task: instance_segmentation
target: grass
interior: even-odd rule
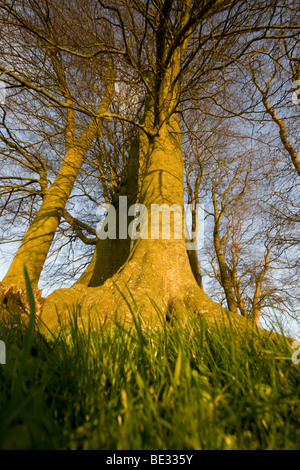
[[[272,338],[248,331],[247,340],[240,338],[234,328],[210,327],[201,319],[193,319],[192,332],[190,326],[179,327],[166,325],[160,330],[143,329],[135,314],[132,329],[125,331],[120,325],[106,330],[100,327],[79,328],[74,314],[68,331],[61,330],[52,335],[41,335],[34,327],[34,306],[31,300],[31,320],[27,326],[19,325],[13,328],[8,325],[1,325],[0,337],[6,344],[6,365],[0,365],[0,449],[101,449],[112,450],[173,449],[190,450],[299,449],[300,439],[300,366],[291,362],[292,351],[284,337],[279,336],[276,345]]]

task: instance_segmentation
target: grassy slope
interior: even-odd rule
[[[247,340],[239,338],[234,328],[209,328],[201,321],[193,321],[193,334],[188,326],[181,328],[167,326],[159,331],[143,330],[137,321],[128,332],[118,327],[106,331],[100,328],[79,329],[73,319],[70,330],[46,336],[34,331],[32,323],[26,329],[1,326],[0,339],[5,340],[7,351],[7,365],[0,365],[0,449],[196,449],[298,449],[300,442],[300,365],[294,365],[291,360],[292,351],[283,337],[275,347],[273,340],[249,332]]]

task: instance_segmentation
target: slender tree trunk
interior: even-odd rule
[[[219,266],[221,283],[224,290],[228,307],[229,310],[237,314],[237,307],[236,302],[233,291],[230,276],[228,270],[228,268],[222,248],[220,236],[220,221],[222,217],[222,211],[219,215],[219,212],[216,194],[215,188],[213,187],[212,191],[214,210],[214,230],[213,234],[214,240],[214,246]]]
[[[198,215],[199,195],[199,190],[202,179],[202,174],[200,171],[197,176],[196,180],[194,184],[194,189],[193,191],[188,177],[187,175],[187,179],[188,193],[192,207],[191,213],[192,217],[192,225],[191,229],[192,235],[190,238],[190,242],[195,243],[197,242],[197,238],[199,227]],[[196,281],[201,289],[203,289],[203,285],[201,269],[197,249],[187,249],[190,265]]]
[[[80,167],[83,157],[82,153],[75,150],[70,150],[67,154],[61,169],[55,181],[44,197],[41,205],[33,221],[29,227],[3,281],[4,284],[24,284],[23,275],[23,266],[26,265],[33,288],[37,288],[38,281],[51,245],[64,208],[72,189]]]
[[[233,291],[229,273],[228,274],[228,269],[222,249],[218,228],[218,226],[215,226],[214,231],[214,244],[219,266],[220,272],[221,283],[224,290],[228,307],[229,310],[237,314],[237,307],[236,302]]]
[[[254,320],[258,325],[259,322],[261,309],[262,307],[262,301],[261,294],[262,284],[263,278],[268,269],[266,268],[258,277],[255,284],[255,290],[252,303],[252,313],[251,315]]]
[[[237,270],[238,261],[237,258],[238,257],[237,252],[238,248],[236,244],[235,245],[234,244],[235,250],[232,254],[232,260],[233,266],[230,273],[231,275],[231,279],[238,309],[243,317],[247,317],[248,313],[246,307],[242,294],[241,287],[240,283],[238,279]]]
[[[244,300],[242,294],[240,285],[237,280],[238,279],[234,279],[233,281],[235,294],[237,303],[237,305],[242,316],[247,317],[248,315],[248,314]]]
[[[254,84],[262,95],[262,101],[266,111],[270,116],[275,124],[278,126],[280,138],[283,146],[290,156],[292,163],[297,174],[300,176],[300,163],[299,156],[295,148],[290,142],[288,138],[284,121],[278,117],[276,112],[274,108],[270,104],[268,100],[269,84],[266,84],[266,88],[265,90],[260,86],[256,77],[255,72],[252,66],[251,67],[252,75]],[[299,66],[295,68],[294,75],[294,80],[298,80],[299,74]]]
[[[52,243],[54,236],[67,201],[70,195],[82,163],[83,158],[96,135],[100,123],[100,119],[94,119],[78,139],[74,139],[74,130],[72,125],[67,128],[66,142],[67,141],[65,158],[52,186],[46,191],[41,205],[33,221],[29,227],[15,256],[11,264],[9,269],[2,282],[6,285],[24,285],[23,270],[23,266],[26,266],[33,288],[37,288],[40,275]],[[110,84],[100,106],[98,111],[103,113],[107,110],[111,100],[113,89],[113,84]]]

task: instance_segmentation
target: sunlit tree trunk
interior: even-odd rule
[[[23,266],[25,265],[29,275],[33,288],[37,288],[39,279],[61,217],[67,201],[71,193],[85,154],[95,137],[100,123],[100,119],[94,119],[78,139],[75,138],[74,117],[72,110],[70,110],[66,136],[66,151],[64,161],[50,189],[46,189],[41,206],[29,227],[3,281],[4,285],[24,285],[23,270]],[[100,106],[98,112],[103,113],[107,111],[112,96],[113,88],[113,84],[110,84]]]

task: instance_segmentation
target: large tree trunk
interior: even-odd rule
[[[197,283],[191,269],[185,244],[184,231],[181,239],[176,239],[173,232],[170,239],[162,239],[160,230],[160,239],[138,238],[127,260],[114,276],[99,287],[85,287],[81,285],[76,285],[70,289],[60,289],[49,296],[45,302],[42,319],[48,327],[53,328],[59,321],[63,322],[76,306],[80,306],[80,314],[83,319],[90,315],[100,319],[104,323],[112,322],[117,318],[120,322],[133,321],[129,306],[133,302],[126,288],[130,290],[139,308],[141,318],[148,324],[157,325],[160,321],[155,308],[153,302],[164,312],[165,318],[184,316],[185,308],[212,317],[221,315],[222,309],[204,294]],[[142,184],[140,201],[148,210],[149,215],[152,204],[166,204],[170,206],[177,203],[183,210],[183,162],[181,148],[180,130],[177,117],[174,117],[169,125],[165,124],[161,127],[159,134],[153,138],[150,146],[147,169]]]
[[[98,240],[91,260],[89,264],[78,280],[74,284],[74,286],[95,287],[103,285],[106,280],[113,276],[124,263],[128,257],[130,250],[130,239],[123,240],[106,238],[105,240]]]

